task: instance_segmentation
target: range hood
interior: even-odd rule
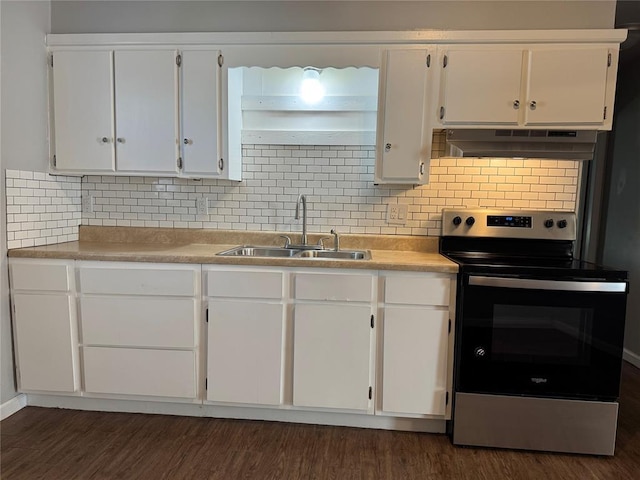
[[[446,155],[454,157],[490,157],[513,158],[529,158],[575,160],[592,160],[598,131],[567,130],[522,130],[470,129],[448,129],[446,133],[447,148]]]

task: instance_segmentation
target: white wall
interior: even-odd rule
[[[48,154],[47,133],[47,99],[45,35],[50,31],[50,18],[51,9],[49,1],[15,1],[1,0],[0,5],[1,38],[0,93],[0,168],[1,172],[0,241],[0,277],[1,284],[0,307],[0,404],[15,396],[8,294],[8,275],[6,257],[7,248],[6,239],[5,169],[46,171]]]
[[[616,0],[568,1],[465,1],[459,0],[437,1],[197,1],[55,1],[52,5],[52,33],[188,32],[233,31],[396,30],[419,29],[532,29],[613,28]]]

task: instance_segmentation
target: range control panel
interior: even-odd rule
[[[472,208],[474,209],[443,209],[442,222],[442,236],[451,236],[513,238],[568,240],[576,240],[576,213],[566,211],[517,211]]]

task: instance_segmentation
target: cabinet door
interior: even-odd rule
[[[388,50],[384,59],[380,92],[382,112],[379,111],[376,179],[376,183],[403,183],[422,184],[428,181],[427,168],[431,153],[431,143],[432,131],[426,114],[428,106],[432,66],[435,49],[414,49],[412,50]]]
[[[524,101],[520,96],[523,51],[519,49],[512,50],[452,49],[444,52],[440,59],[443,63],[441,83],[441,105],[440,116],[443,124],[487,124],[518,125],[519,111]]]
[[[319,407],[360,410],[365,411],[369,408],[370,367],[371,346],[370,305],[359,305],[303,304],[295,306],[294,319],[294,369],[293,402],[295,406]]]
[[[549,50],[531,50],[529,58],[529,81],[525,108],[526,114],[525,121],[527,125],[549,124],[588,124],[599,125],[604,122],[604,112],[608,62],[608,49],[604,47],[584,48]]]
[[[19,373],[19,390],[26,391],[73,392],[78,391],[77,341],[74,337],[75,308],[73,308],[72,297],[68,295],[53,295],[17,293],[13,295],[16,356]]]
[[[384,317],[382,391],[382,409],[387,412],[414,414],[445,415],[445,408],[447,359],[448,311],[416,307],[386,307]]]
[[[210,301],[209,307],[207,377],[208,379],[207,400],[225,402],[277,405],[281,404],[282,378],[283,328],[284,309],[282,304],[240,301]]]
[[[109,172],[114,170],[113,123],[113,67],[112,51],[61,51],[54,54],[53,69],[53,96],[54,110],[53,117],[55,137],[56,170],[65,171],[86,171]]]
[[[218,63],[220,51],[192,50],[182,51],[181,76],[181,111],[182,133],[181,138],[183,165],[181,173],[186,176],[218,176],[223,172],[225,166],[221,159],[219,144],[220,132],[220,107],[219,103],[220,93],[220,67]]]
[[[116,145],[117,155],[116,162],[117,170],[122,172],[177,173],[177,144],[176,97],[177,93],[176,52],[164,50],[156,51],[115,51]]]

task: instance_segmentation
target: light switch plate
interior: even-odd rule
[[[197,215],[207,215],[209,214],[208,203],[208,198],[206,197],[198,197],[196,200],[196,211]]]
[[[87,195],[82,195],[81,200],[82,204],[81,207],[82,213],[94,213],[94,206],[95,200],[93,195],[89,193],[85,194]]]
[[[390,224],[402,225],[406,225],[407,221],[408,213],[408,205],[404,204],[389,204],[387,211],[387,223]]]

